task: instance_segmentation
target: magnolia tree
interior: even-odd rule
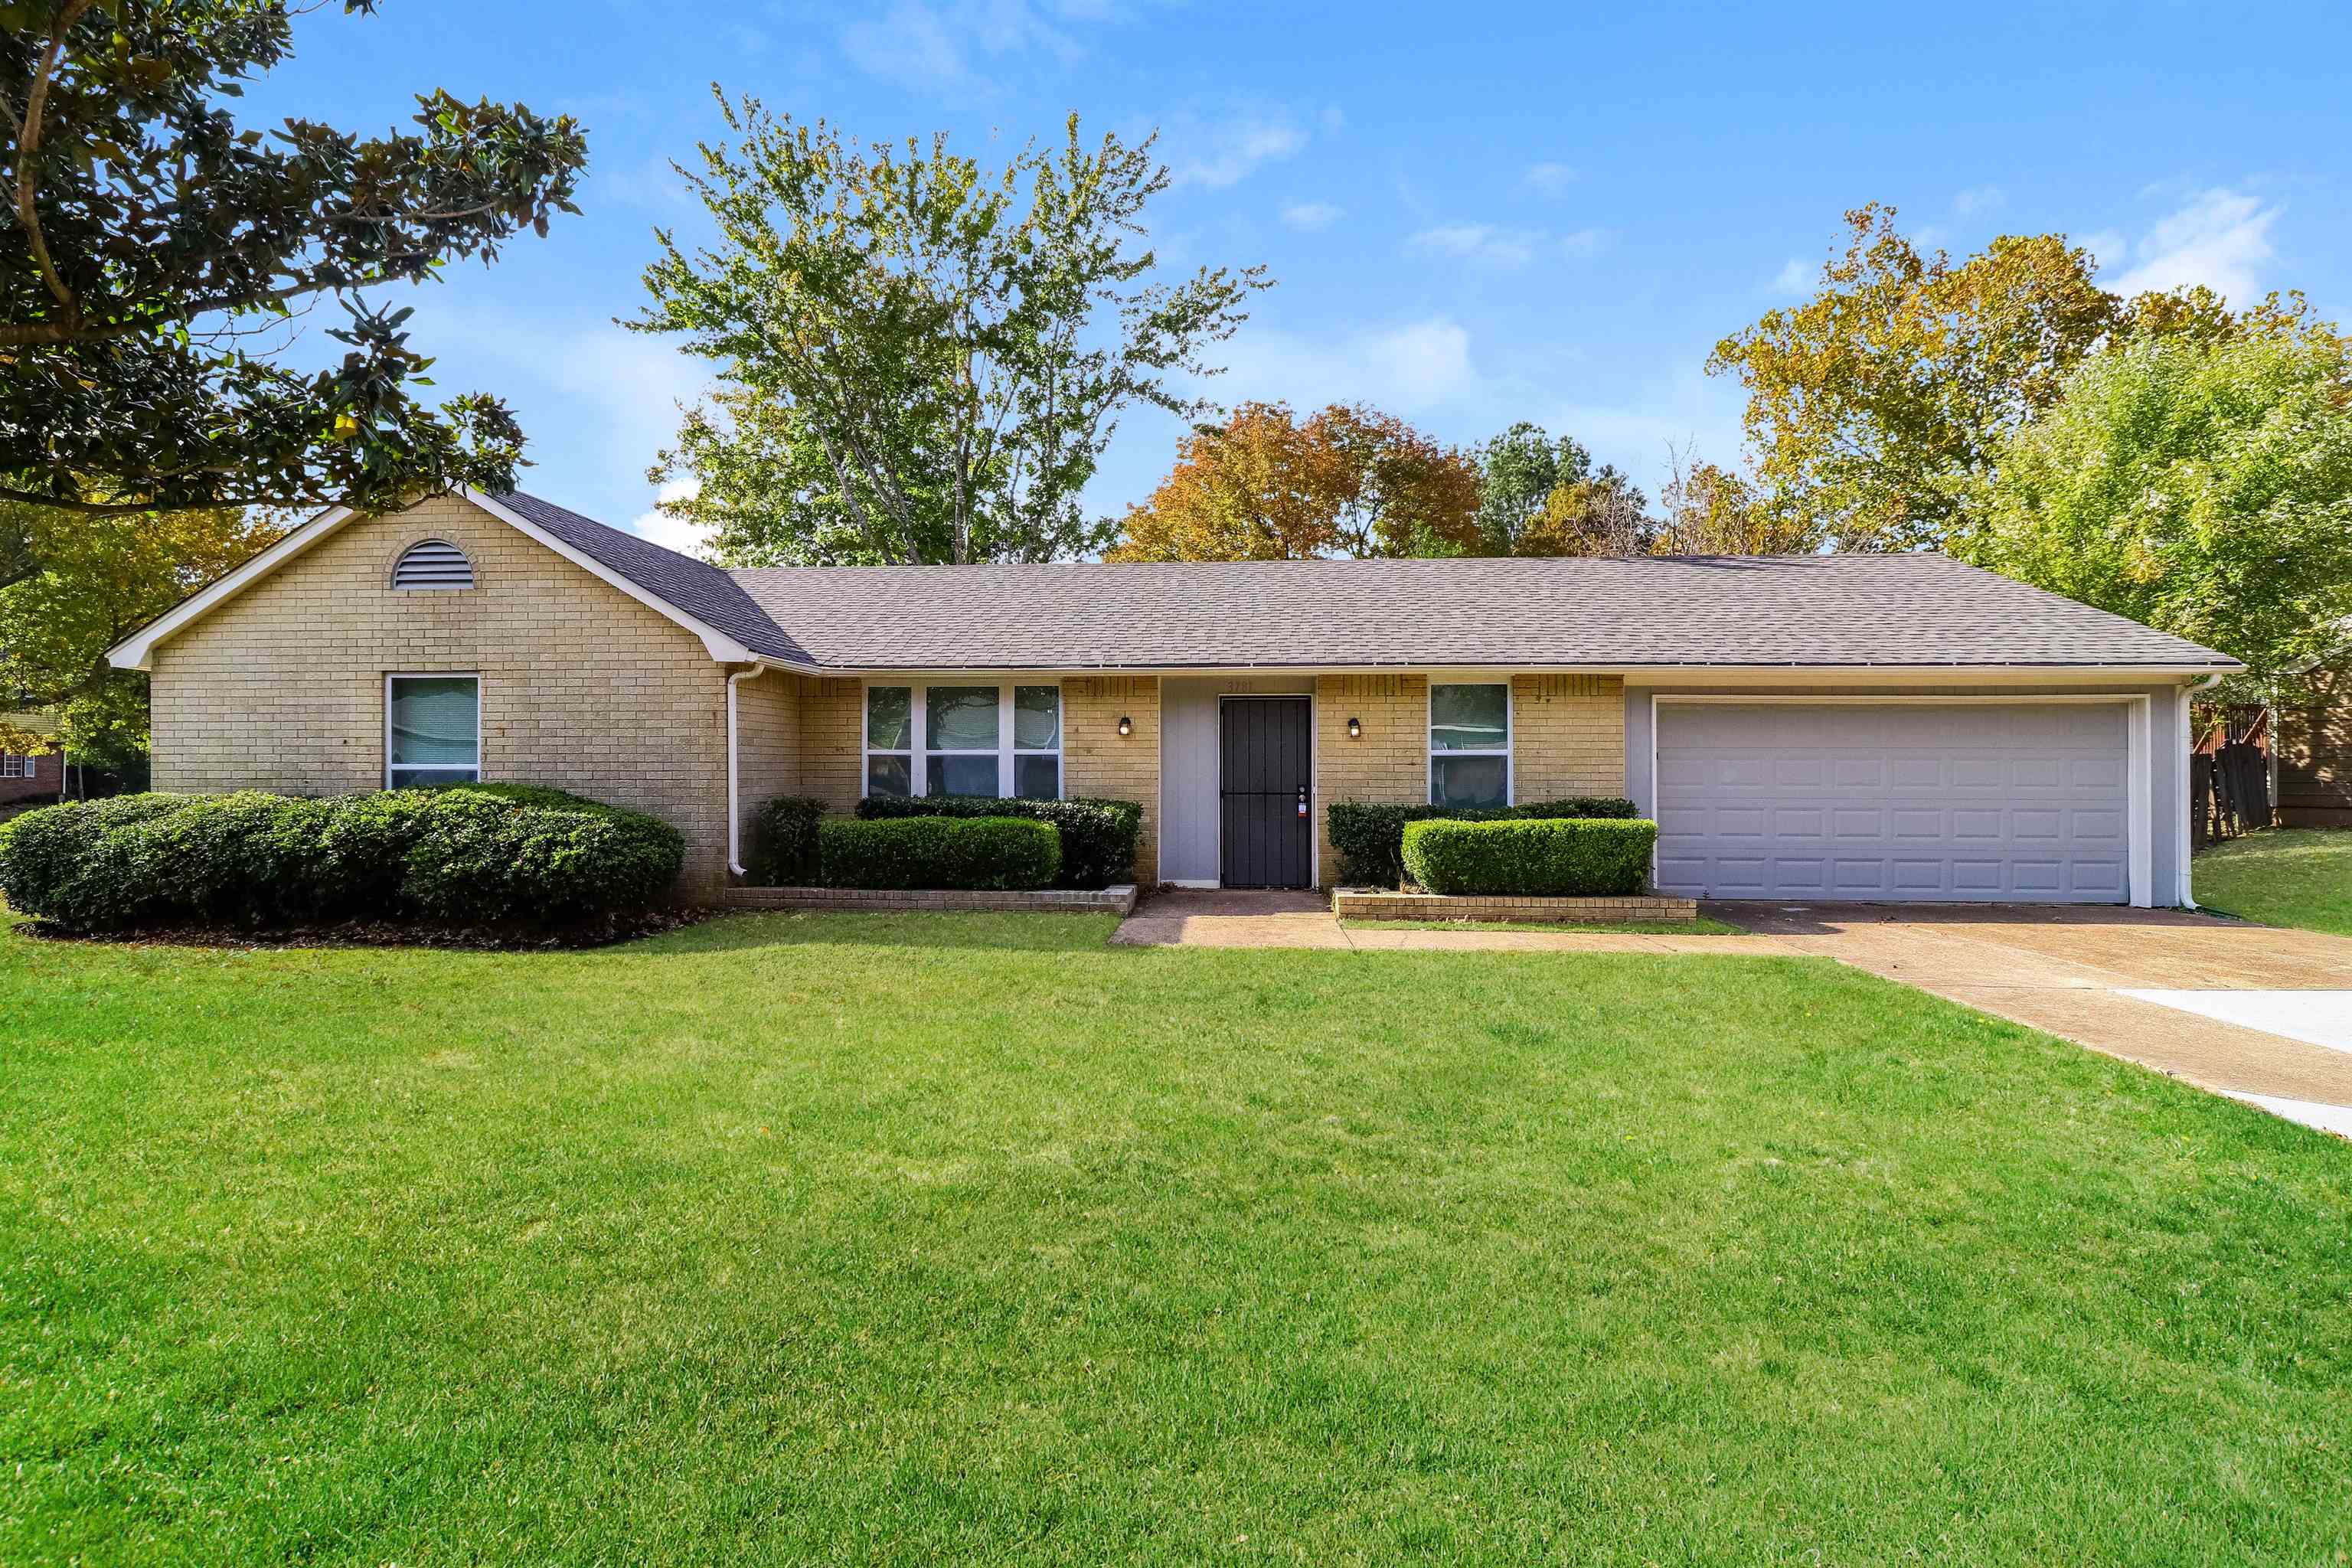
[[[717,241],[690,252],[658,230],[659,258],[645,275],[654,302],[630,328],[680,337],[687,350],[719,364],[722,386],[711,404],[693,411],[651,477],[695,482],[692,494],[663,503],[673,515],[714,527],[719,552],[742,563],[1046,561],[1100,549],[1110,531],[1084,518],[1078,500],[1123,410],[1140,405],[1198,418],[1209,406],[1184,387],[1213,371],[1204,351],[1236,330],[1263,269],[1203,268],[1181,281],[1160,281],[1140,221],[1144,206],[1169,184],[1150,143],[1082,142],[1075,116],[1055,146],[1024,146],[999,171],[950,151],[946,138],[857,148],[823,122],[805,124],[719,96],[733,144],[701,146],[699,171],[679,170],[714,220]]]
[[[289,6],[279,0],[17,0],[0,36],[0,126],[9,218],[0,234],[0,497],[94,517],[222,506],[391,505],[417,489],[460,481],[509,488],[522,437],[502,403],[477,393],[430,406],[413,396],[431,362],[410,345],[401,310],[361,304],[356,289],[432,278],[452,259],[494,257],[504,240],[566,211],[586,150],[573,121],[436,92],[421,98],[414,130],[367,139],[305,120],[244,130],[228,110],[245,80],[280,63],[290,48]],[[327,298],[343,300],[348,318],[331,333],[349,349],[335,366],[310,374],[277,363],[285,319]],[[0,585],[44,569],[25,530],[0,523]]]
[[[2226,338],[2179,336],[2134,342],[2087,359],[2064,380],[2051,407],[1995,445],[1987,474],[1967,490],[1951,549],[1964,559],[2214,647],[2243,661],[2264,695],[2294,686],[2316,666],[2342,658],[2352,613],[2352,353],[2326,326],[2281,324]]]

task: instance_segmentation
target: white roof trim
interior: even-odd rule
[[[179,604],[109,650],[108,658],[116,668],[151,670],[153,648],[225,602],[330,537],[359,515],[345,506],[320,512],[251,559]],[[696,636],[716,662],[751,662],[760,658],[732,637],[643,588],[474,489],[461,486],[452,492]]]
[[[455,492],[562,557],[681,626],[697,635],[715,662],[753,662],[762,658],[739,641],[616,573],[471,487],[460,486]]]

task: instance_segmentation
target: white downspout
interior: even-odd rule
[[[2196,743],[2196,733],[2189,714],[2191,693],[2210,689],[2225,678],[2224,672],[2216,671],[2198,678],[2184,687],[2180,694],[2179,731],[2181,737],[2181,752],[2177,764],[2181,768],[2182,810],[2178,814],[2179,853],[2178,903],[2181,909],[2193,910],[2199,907],[2192,897],[2192,847],[2187,808],[2193,803],[2189,782],[2191,758],[2189,749]],[[2272,742],[2276,746],[2276,728],[2273,717]]]
[[[740,772],[738,702],[737,688],[740,682],[765,674],[770,667],[761,662],[750,668],[729,675],[726,684],[727,799],[728,822],[727,839],[727,869],[738,879],[748,877],[748,870],[740,862]]]

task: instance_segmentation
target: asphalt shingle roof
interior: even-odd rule
[[[656,544],[636,534],[612,527],[521,491],[495,496],[494,500],[649,593],[765,656],[807,663],[814,662],[809,652],[785,632],[725,569]]]
[[[2156,666],[2232,669],[2235,660],[2168,634],[1936,554],[1534,560],[1490,559],[721,570],[521,494],[501,501],[631,580],[764,654],[840,669],[1339,667],[1456,665],[1820,667]]]

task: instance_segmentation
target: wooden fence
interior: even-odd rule
[[[2197,848],[2273,823],[2273,809],[2269,795],[2268,758],[2261,746],[2240,740],[2190,755],[2189,825],[2192,846]]]

